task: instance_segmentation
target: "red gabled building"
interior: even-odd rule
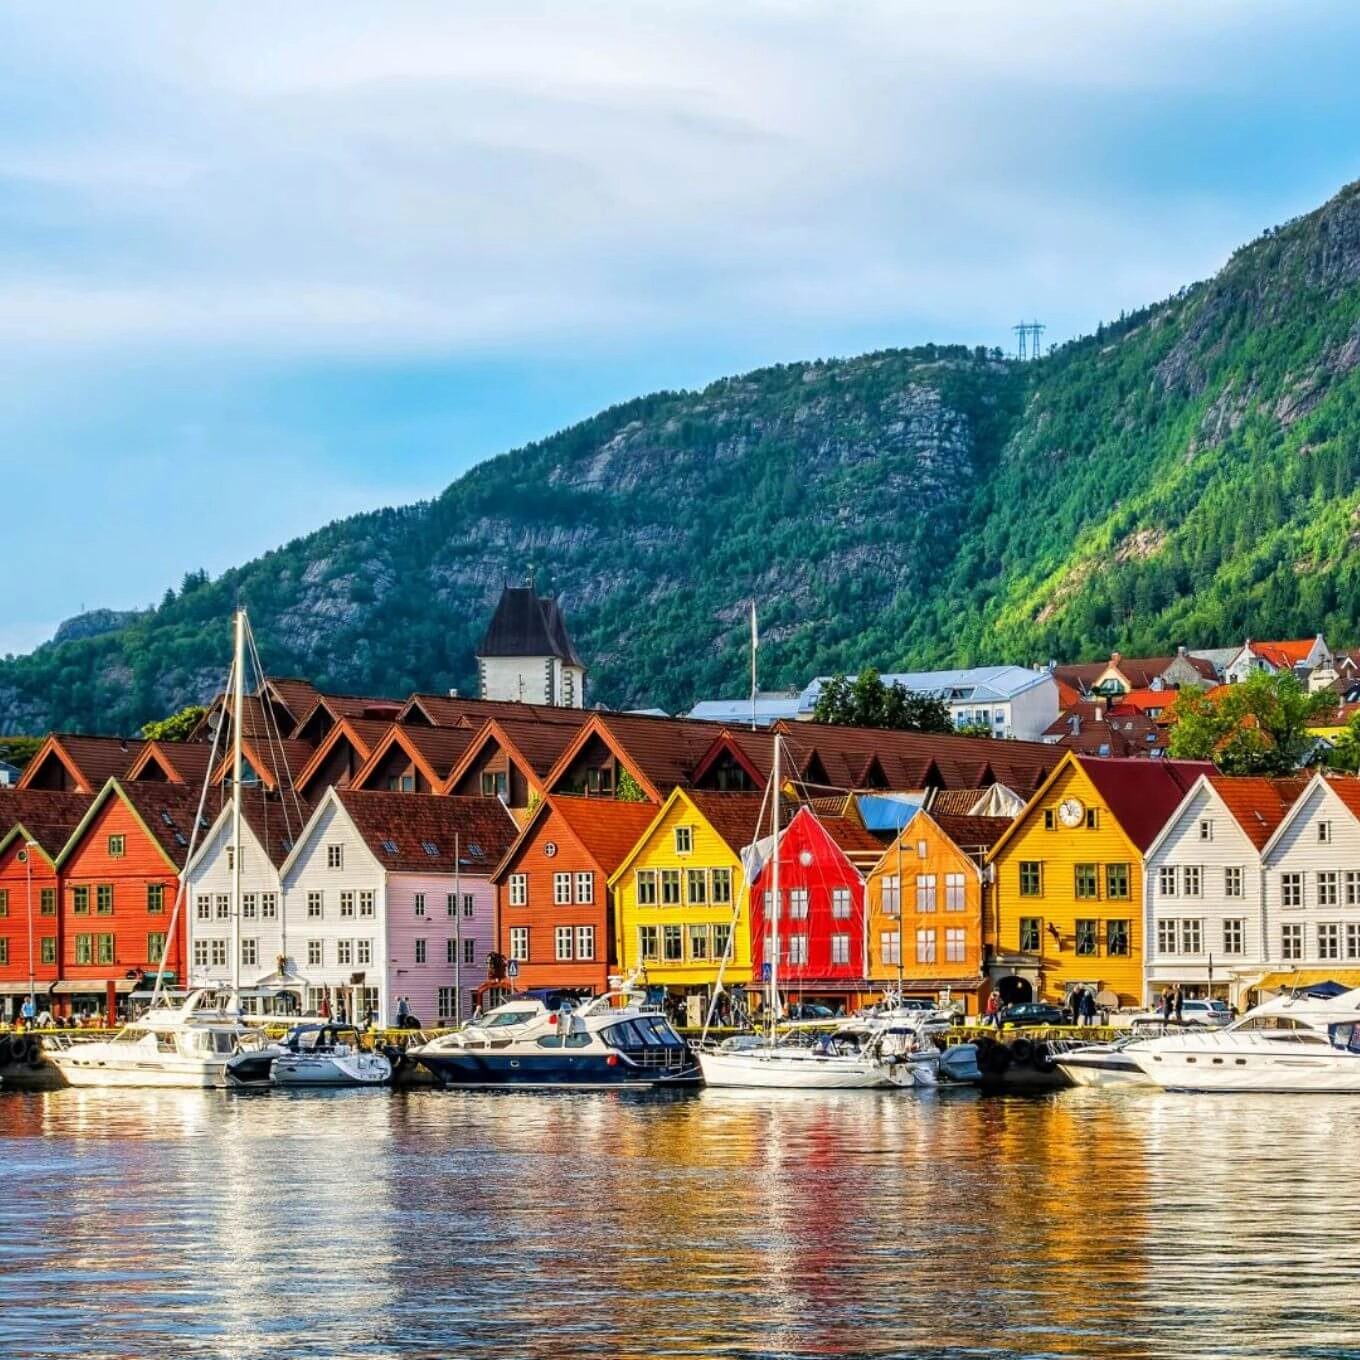
[[[778,987],[789,1002],[808,1001],[851,1009],[858,998],[874,989],[868,979],[864,893],[865,876],[882,855],[882,844],[858,823],[841,816],[818,817],[809,806],[800,808],[781,832],[778,847],[780,886]],[[754,980],[762,979],[771,929],[774,859],[772,846],[751,885],[751,952]]]
[[[31,979],[39,1012],[50,1007],[49,994],[60,977],[60,878],[54,863],[90,805],[90,796],[41,788],[0,793],[0,1020],[15,1018],[29,992]],[[32,962],[30,966],[29,938],[32,942]]]
[[[160,949],[167,946],[166,967],[176,983],[186,976],[186,911],[181,907],[172,939],[170,933],[180,875],[193,835],[200,794],[177,784],[125,784],[112,778],[92,801],[56,861],[61,890],[60,932],[61,979],[53,990],[71,1010],[115,1010],[115,999],[150,983],[160,961]]]

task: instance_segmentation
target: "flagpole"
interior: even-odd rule
[[[758,634],[756,604],[753,598],[751,605],[751,727],[754,732],[757,728],[757,666]]]

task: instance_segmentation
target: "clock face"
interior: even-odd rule
[[[1076,798],[1067,798],[1058,807],[1059,817],[1064,826],[1071,828],[1079,825],[1083,819],[1085,810],[1081,801]]]

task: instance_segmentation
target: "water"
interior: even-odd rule
[[[990,1098],[971,1093],[464,1094],[426,1091],[265,1094],[70,1091],[0,1095],[0,1357],[799,1356],[1360,1357],[1360,1185],[1353,1169],[1358,1102],[1337,1098],[1195,1097],[1079,1090],[1043,1098]]]

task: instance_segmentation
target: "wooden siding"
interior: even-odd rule
[[[388,991],[394,1014],[398,997],[409,999],[411,1011],[426,1025],[433,1025],[441,1019],[438,1004],[440,988],[453,989],[456,969],[450,961],[449,944],[473,942],[473,962],[461,965],[462,1016],[465,1020],[473,1013],[475,989],[487,979],[487,957],[495,948],[495,890],[486,877],[462,874],[457,885],[459,896],[473,898],[473,915],[462,915],[463,903],[458,903],[459,918],[450,914],[448,900],[455,888],[454,875],[391,873],[387,881],[387,952]],[[416,941],[425,940],[425,963],[417,962]],[[416,914],[416,895],[424,894],[424,917]]]
[[[6,943],[7,962],[0,964],[0,983],[27,983],[29,976],[29,892],[31,886],[32,930],[35,978],[40,995],[60,976],[61,915],[60,910],[60,877],[41,850],[28,850],[29,863],[20,862],[19,855],[25,848],[22,837],[16,837],[0,856],[0,894],[7,894],[5,915],[0,915],[0,936]],[[53,941],[57,961],[49,964],[41,963],[43,938]],[[53,914],[45,916],[41,913],[43,891],[55,893]],[[22,1003],[22,998],[15,998],[15,1009]],[[0,998],[0,1014],[4,1003]]]

